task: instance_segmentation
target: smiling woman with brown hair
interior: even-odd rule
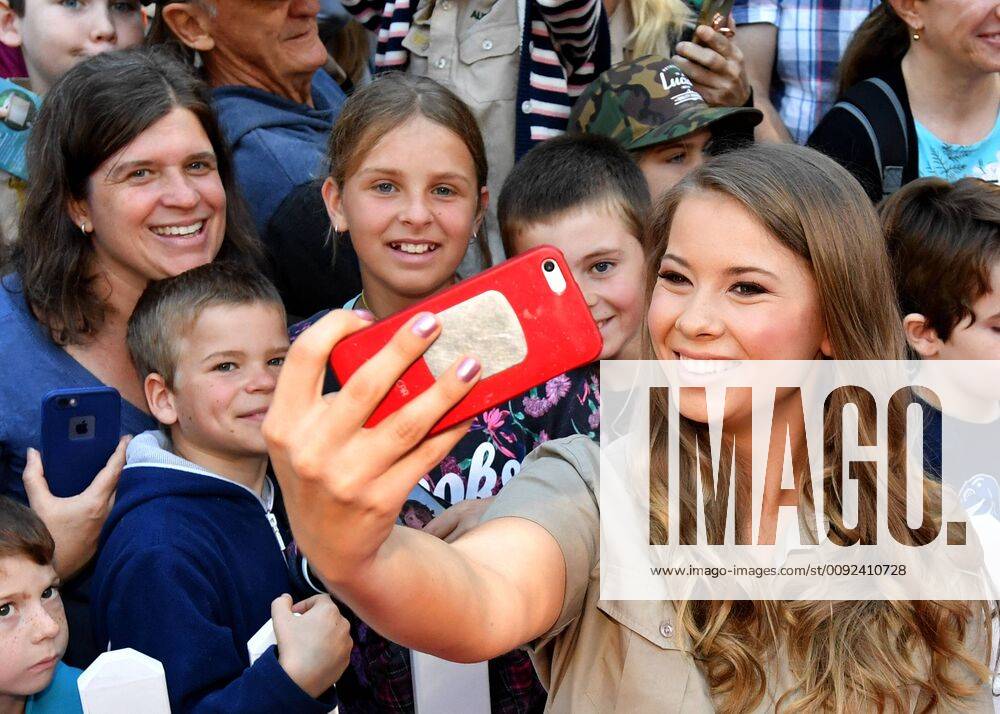
[[[100,529],[112,501],[117,474],[99,479],[76,499],[52,499],[45,488],[36,457],[21,482],[28,450],[40,447],[40,408],[45,393],[58,388],[113,387],[122,394],[122,434],[134,434],[156,427],[146,410],[142,386],[125,345],[125,325],[139,296],[150,281],[168,277],[219,258],[255,264],[261,251],[235,190],[228,151],[207,100],[206,88],[179,63],[159,51],[130,50],[96,56],[72,69],[49,93],[32,133],[27,156],[32,177],[18,240],[13,246],[12,265],[15,272],[0,278],[0,429],[0,493],[31,501],[53,533],[58,550],[72,546],[73,558],[59,557],[59,569],[65,577],[80,569],[93,554]],[[74,643],[90,631],[85,625],[75,627]],[[73,592],[66,593],[71,620]]]
[[[1000,0],[883,0],[860,26],[845,53],[840,68],[840,101],[825,115],[808,140],[809,145],[833,157],[855,175],[874,202],[882,199],[918,177],[937,176],[953,182],[967,175],[997,182],[1000,174]]]
[[[682,602],[600,601],[599,484],[597,447],[580,436],[545,444],[531,455],[476,528],[450,545],[392,524],[411,487],[462,436],[462,426],[423,441],[426,431],[474,385],[453,367],[429,391],[372,429],[361,426],[400,373],[438,336],[412,329],[429,316],[416,316],[330,400],[319,395],[325,358],[333,344],[368,323],[349,313],[335,313],[302,335],[291,351],[264,428],[298,543],[323,581],[360,616],[393,640],[456,661],[477,661],[519,645],[527,646],[548,693],[547,711],[709,712],[826,711],[992,711],[987,675],[989,633],[984,605],[959,602]],[[649,359],[898,359],[902,353],[902,332],[891,290],[891,273],[874,211],[849,173],[816,153],[799,147],[767,145],[717,158],[689,175],[657,208],[647,272],[649,305],[644,355]],[[889,502],[890,529],[906,516],[897,493]],[[704,415],[681,405],[681,416],[696,429],[705,428]],[[797,502],[810,507],[807,478]],[[863,495],[861,508],[874,508],[874,496]],[[875,426],[862,414],[861,429]]]

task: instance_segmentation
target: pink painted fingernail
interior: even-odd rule
[[[481,366],[478,360],[467,356],[460,364],[456,372],[459,379],[464,382],[470,382],[479,373]]]
[[[422,313],[419,317],[413,324],[411,330],[417,335],[423,338],[429,337],[435,330],[438,324],[435,316],[430,313]]]
[[[373,313],[368,310],[362,309],[355,309],[353,311],[356,316],[365,321],[371,322],[375,321],[375,317]]]

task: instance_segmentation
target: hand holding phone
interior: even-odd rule
[[[473,404],[466,399],[486,379],[505,384],[517,364],[486,378],[484,369],[459,370],[454,362],[436,379],[422,356],[442,333],[442,322],[432,313],[466,301],[461,295],[442,293],[412,311],[374,325],[366,317],[347,311],[332,311],[299,336],[289,351],[262,429],[300,551],[310,553],[310,568],[336,593],[346,600],[378,563],[383,544],[392,534],[402,507],[420,479],[450,452],[468,429],[464,422],[435,435],[428,435],[446,416],[478,410],[484,402],[481,393]],[[601,337],[561,255],[552,248],[539,248],[453,288],[471,290],[466,299],[494,289],[504,295],[511,293],[509,305],[523,332],[540,333],[544,340],[529,339],[522,363],[541,368],[525,378],[528,384],[509,383],[507,388],[520,389],[545,381],[550,370],[564,371],[572,365],[558,363],[546,346],[570,344],[584,356],[580,364],[600,355]],[[352,348],[360,353],[351,358],[355,367],[339,392],[323,396],[322,389],[329,354],[350,356]],[[400,383],[410,391],[409,373],[417,367],[423,380],[421,394],[385,407],[384,397],[392,392],[398,401]],[[554,261],[547,272],[567,280],[561,292],[572,296],[576,307],[562,315],[558,281],[552,283],[538,272],[547,258]],[[532,295],[525,280],[529,274],[536,288],[540,279],[549,294]],[[379,408],[387,410],[376,425],[365,426]],[[583,322],[584,331],[568,329],[566,319]],[[498,283],[495,275],[507,266]]]
[[[61,578],[66,581],[86,566],[96,552],[101,530],[112,508],[119,478],[126,461],[126,450],[131,437],[127,436],[120,440],[115,451],[87,488],[77,496],[61,498],[53,495],[46,480],[39,453],[29,448],[22,480],[29,505],[38,515],[51,533],[55,546],[54,567]]]
[[[462,355],[474,355],[482,364],[481,382],[430,431],[433,435],[480,413],[558,375],[597,359],[602,347],[602,339],[561,252],[552,246],[543,246],[524,253],[347,338],[334,348],[329,361],[341,385],[387,343],[400,326],[419,312],[433,313],[441,323],[441,333],[427,351],[409,367],[365,424],[373,426],[421,394]]]
[[[750,98],[751,90],[742,51],[733,39],[735,34],[730,25],[733,0],[705,0],[691,41],[676,43],[671,61],[692,81],[694,88],[710,106],[737,107],[744,106]]]
[[[705,25],[718,32],[722,32],[725,27],[731,34],[732,30],[728,28],[728,20],[733,8],[734,0],[704,0],[702,6],[698,21],[698,25]]]

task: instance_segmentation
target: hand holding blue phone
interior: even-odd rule
[[[29,505],[39,516],[51,533],[56,546],[55,565],[58,574],[65,580],[81,570],[96,553],[99,535],[113,505],[119,478],[125,463],[126,449],[131,437],[127,436],[121,438],[107,462],[84,491],[76,496],[61,498],[53,495],[46,480],[39,451],[28,449],[27,462],[22,477]]]

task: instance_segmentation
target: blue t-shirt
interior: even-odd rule
[[[965,177],[973,177],[1000,184],[1000,115],[990,135],[972,145],[949,144],[940,140],[918,121],[915,121],[918,144],[918,169],[920,177],[936,176],[953,182]]]
[[[82,672],[59,662],[56,667],[53,679],[49,686],[41,692],[28,698],[26,703],[25,714],[82,714],[82,706],[77,685],[77,681]]]
[[[0,493],[26,503],[21,477],[28,447],[40,448],[41,405],[43,398],[49,391],[60,388],[78,388],[103,386],[101,381],[50,339],[47,330],[34,319],[24,297],[19,276],[7,275],[0,279],[0,406]],[[152,417],[131,404],[123,401],[122,412],[122,434],[136,434],[158,427]]]

